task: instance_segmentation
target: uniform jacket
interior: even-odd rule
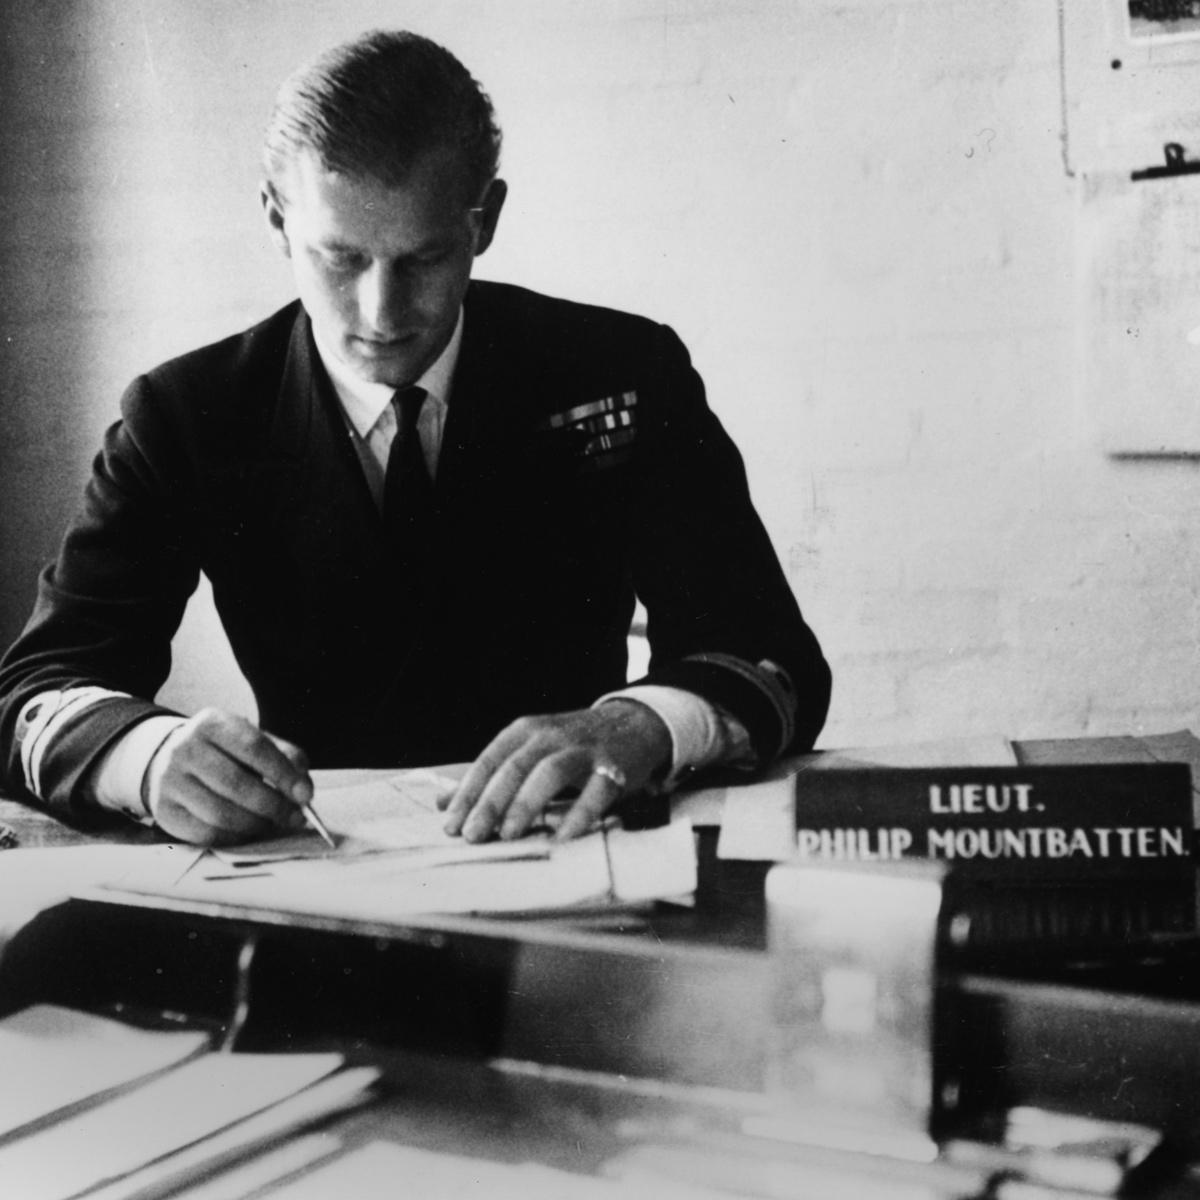
[[[111,741],[158,708],[152,699],[169,671],[170,640],[203,569],[234,653],[256,696],[262,727],[305,748],[314,766],[404,765],[468,760],[517,715],[581,708],[625,682],[627,631],[637,595],[647,607],[651,681],[690,689],[725,707],[744,723],[762,757],[811,747],[828,708],[829,672],[750,502],[741,458],[709,408],[684,346],[668,328],[627,314],[555,300],[507,285],[474,282],[465,299],[463,340],[437,470],[432,548],[416,578],[397,565],[300,305],[292,304],[246,332],[168,362],[134,381],[96,459],[82,508],[40,583],[35,613],[0,667],[0,741],[6,789],[25,787],[20,750],[35,693],[91,685],[133,695],[92,706],[40,755],[39,792],[50,805],[71,806],[87,772]]]

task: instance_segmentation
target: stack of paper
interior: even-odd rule
[[[330,1197],[352,1197],[356,1200],[391,1200],[398,1196],[450,1198],[486,1197],[490,1200],[528,1200],[532,1197],[553,1197],[557,1200],[606,1200],[630,1194],[611,1181],[575,1174],[530,1162],[511,1164],[375,1141],[317,1170],[272,1194],[273,1200],[326,1200]]]
[[[0,1100],[0,1191],[23,1200],[70,1200],[85,1193],[93,1200],[148,1200],[276,1144],[300,1128],[363,1100],[379,1073],[369,1067],[343,1071],[340,1054],[258,1055],[204,1053],[205,1034],[138,1030],[107,1019],[52,1006],[36,1006],[0,1021],[0,1048],[8,1083]],[[316,1147],[308,1141],[306,1156]]]
[[[210,1037],[202,1031],[143,1031],[110,1020],[49,1005],[36,1005],[0,1021],[0,1059],[5,1077],[21,1084],[0,1089],[0,1141],[121,1087],[174,1066],[208,1048]]]
[[[170,897],[246,905],[275,911],[385,922],[419,914],[536,914],[615,904],[632,904],[691,895],[696,888],[697,862],[691,823],[682,821],[654,830],[633,832],[604,828],[588,836],[560,844],[545,842],[486,843],[480,858],[439,866],[412,859],[407,851],[365,854],[351,852],[262,863],[250,869],[200,866],[165,891]],[[515,848],[498,857],[487,850],[495,845]]]
[[[466,765],[430,769],[317,773],[314,807],[339,844],[333,850],[312,831],[207,852],[178,878],[123,877],[113,885],[124,891],[247,906],[273,911],[386,922],[421,914],[540,914],[692,897],[697,881],[696,851],[691,822],[682,819],[659,829],[627,833],[609,821],[588,836],[557,844],[549,832],[535,832],[521,838],[475,844],[444,832],[445,815],[437,803],[455,789]]]

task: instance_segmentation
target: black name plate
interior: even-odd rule
[[[1192,878],[1194,833],[1190,770],[1185,763],[1043,767],[933,768],[872,768],[801,772],[797,777],[796,854],[801,859],[863,862],[916,858],[938,860],[972,874],[1012,880],[1080,882],[1092,880]]]

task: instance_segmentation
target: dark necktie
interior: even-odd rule
[[[398,424],[389,452],[383,495],[383,522],[396,553],[405,567],[416,567],[422,554],[433,490],[417,427],[418,416],[426,395],[424,389],[410,386],[398,390],[391,400]]]

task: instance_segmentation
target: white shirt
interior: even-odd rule
[[[391,402],[396,390],[392,385],[367,382],[355,375],[317,336],[314,327],[314,341],[352,433],[369,486],[378,506],[382,506],[383,485],[391,444],[396,431],[396,416]],[[418,417],[417,428],[431,478],[435,480],[448,403],[462,340],[463,315],[461,311],[449,342],[438,358],[414,383],[427,393]]]

